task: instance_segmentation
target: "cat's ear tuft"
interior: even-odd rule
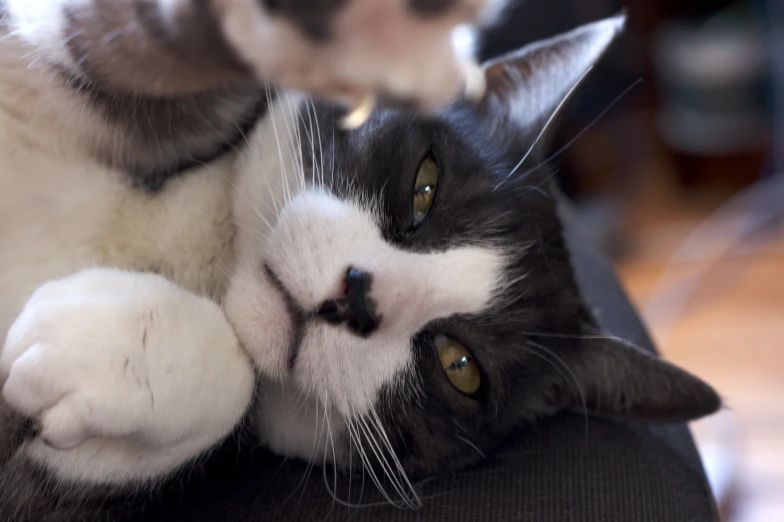
[[[522,129],[527,129],[548,117],[582,80],[625,26],[626,15],[622,14],[614,17],[582,26],[570,32],[545,40],[533,43],[521,49],[482,64],[486,80],[486,89],[482,105],[491,114],[503,116]]]
[[[642,421],[669,422],[689,421],[717,412],[723,403],[715,390],[696,376],[661,359],[619,339],[594,336],[582,340],[574,355],[570,365],[581,391],[577,393],[572,390],[569,402],[573,409],[582,409],[584,405],[591,413],[618,419]]]

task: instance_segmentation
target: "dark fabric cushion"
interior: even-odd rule
[[[681,426],[626,425],[572,414],[546,420],[519,433],[488,461],[462,473],[435,478],[419,485],[424,508],[414,511],[390,506],[367,478],[341,476],[297,462],[284,461],[263,452],[252,455],[240,455],[229,445],[209,467],[185,485],[167,491],[167,502],[149,506],[145,520],[178,521],[345,521],[370,522],[419,521],[437,522],[568,521],[593,522],[697,522],[718,520],[716,507],[687,427]],[[580,284],[605,328],[653,352],[653,345],[613,272],[610,262],[582,238],[571,215],[565,210],[568,240]],[[341,503],[350,501],[367,507],[348,507]],[[329,492],[334,489],[338,502]]]
[[[324,483],[334,488],[334,476],[316,467],[308,479],[305,464],[279,460],[263,454],[238,461],[233,457],[191,483],[187,489],[173,495],[167,504],[149,512],[147,520],[240,521],[340,521],[373,522],[417,521],[440,522],[519,521],[644,522],[717,521],[713,500],[700,469],[695,469],[675,452],[666,441],[642,427],[624,426],[592,418],[588,424],[580,416],[564,416],[549,420],[524,433],[484,464],[461,473],[438,478],[419,487],[424,507],[416,511],[402,510],[388,505],[370,482],[354,476],[350,485],[346,477],[337,477],[337,498],[360,504],[382,504],[373,507],[351,508],[334,501]]]

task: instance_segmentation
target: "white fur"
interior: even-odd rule
[[[408,252],[387,243],[380,234],[378,210],[368,201],[341,200],[318,186],[306,186],[301,176],[297,122],[303,98],[284,96],[256,128],[243,153],[233,153],[170,182],[155,198],[127,186],[123,176],[93,159],[93,140],[106,129],[75,95],[65,93],[60,82],[33,68],[14,38],[0,43],[0,224],[0,339],[8,333],[0,359],[4,400],[41,423],[43,433],[20,449],[60,477],[98,482],[125,482],[162,476],[220,440],[239,421],[250,398],[252,379],[248,354],[263,378],[256,423],[261,439],[275,451],[312,460],[345,458],[345,453],[330,451],[354,417],[370,414],[381,388],[394,384],[412,366],[411,337],[432,319],[484,310],[496,292],[504,262],[503,252],[466,246],[428,254]],[[281,293],[267,278],[263,265],[270,267],[301,308],[313,310],[325,299],[338,296],[346,269],[351,265],[373,273],[372,295],[383,318],[379,330],[364,340],[343,327],[315,321],[308,323],[296,361],[289,366],[294,323]],[[597,56],[595,49],[582,54],[583,62],[569,62],[579,76]],[[47,48],[53,37],[33,31],[26,41]],[[336,175],[322,167],[319,176]]]
[[[255,416],[257,431],[266,445],[279,454],[317,463],[333,462],[339,465],[346,465],[349,458],[348,447],[345,442],[348,436],[347,419],[321,402],[316,396],[303,394],[297,386],[291,382],[265,379],[261,384]]]
[[[237,53],[259,77],[283,87],[316,92],[354,102],[379,87],[402,98],[419,100],[424,106],[434,108],[458,94],[463,85],[464,73],[462,58],[453,47],[450,35],[455,26],[466,23],[487,22],[495,16],[504,2],[500,0],[464,0],[462,7],[437,18],[412,17],[405,0],[352,0],[337,14],[328,45],[314,44],[288,21],[268,14],[258,0],[211,0],[206,8],[219,15],[224,34]],[[7,0],[8,18],[5,22],[15,36],[25,43],[34,58],[46,65],[56,65],[78,76],[80,72],[79,58],[70,56],[65,42],[74,35],[69,34],[64,9],[90,15],[91,0]],[[172,21],[180,11],[188,8],[189,0],[157,0],[163,17]]]
[[[339,297],[347,267],[352,266],[373,274],[371,296],[377,303],[382,320],[379,329],[366,340],[343,328],[316,321],[307,327],[294,367],[287,370],[292,329],[276,330],[268,327],[280,314],[280,308],[257,309],[254,319],[234,323],[237,332],[263,373],[308,396],[314,396],[329,410],[348,418],[370,414],[381,389],[394,384],[412,362],[411,337],[432,320],[457,314],[478,312],[486,308],[498,285],[504,256],[487,248],[457,248],[437,253],[423,254],[408,252],[389,245],[381,236],[374,215],[350,201],[346,202],[316,191],[307,191],[293,199],[284,209],[259,258],[270,267],[295,300],[306,310],[315,310],[323,300]],[[227,311],[249,309],[248,305],[267,293],[278,294],[258,271],[250,277],[242,270],[237,276],[227,299]],[[265,430],[261,435],[272,444],[274,440],[284,440],[289,452],[292,444],[270,416],[274,410],[262,404],[260,410]],[[308,455],[309,445],[296,452],[298,456]]]
[[[219,307],[210,300],[196,296],[160,276],[109,269],[91,269],[45,284],[34,294],[8,334],[0,359],[0,377],[5,381],[3,393],[7,403],[29,417],[39,419],[42,433],[23,449],[36,460],[57,470],[61,477],[103,483],[121,483],[133,479],[147,479],[170,471],[225,437],[247,409],[255,382],[250,363]]]
[[[64,42],[68,36],[65,32],[66,25],[64,8],[73,9],[80,9],[90,6],[90,0],[5,0],[7,10],[9,14],[3,21],[10,29],[12,35],[22,41],[31,55],[49,65],[56,64],[76,73],[77,66],[73,61]]]
[[[496,0],[470,0],[465,3],[468,8],[437,19],[425,19],[411,16],[405,0],[352,1],[336,16],[329,44],[315,44],[303,38],[300,30],[286,21],[269,15],[260,3],[243,0],[220,0],[217,4],[221,14],[224,34],[237,51],[261,78],[274,78],[279,85],[302,90],[314,91],[355,103],[380,85],[388,93],[404,99],[416,99],[425,107],[435,108],[458,95],[465,78],[464,60],[475,57],[464,55],[464,37],[458,45],[452,38],[453,29],[461,23],[476,22],[475,12],[482,13],[482,20],[491,19],[503,2]],[[472,32],[466,24],[459,32],[464,35]]]
[[[259,435],[274,451],[293,456],[319,459],[333,457],[326,430],[297,429],[297,424],[311,425],[315,421],[302,418],[328,411],[334,437],[343,434],[344,424],[336,419],[369,415],[381,388],[394,383],[412,362],[410,339],[419,329],[436,318],[484,310],[495,292],[503,265],[503,254],[485,248],[459,248],[431,254],[409,253],[384,242],[377,223],[382,219],[371,206],[351,200],[343,202],[317,186],[305,187],[298,168],[300,136],[292,132],[295,107],[303,101],[300,97],[284,97],[251,139],[250,146],[238,163],[240,173],[235,190],[235,218],[238,224],[237,263],[225,301],[225,310],[241,341],[269,383],[259,399]],[[315,310],[324,300],[340,296],[345,272],[350,265],[373,273],[374,280],[371,293],[383,318],[380,329],[367,339],[359,338],[345,328],[314,322],[307,329],[294,368],[288,369],[294,326],[282,296],[266,277],[262,264],[269,267],[303,310]],[[284,405],[312,401],[308,416],[300,410],[296,416]],[[331,178],[330,166],[319,166],[317,178]],[[268,174],[264,177],[247,174],[261,170]],[[322,439],[314,442],[313,433]]]
[[[342,437],[345,416],[367,414],[380,387],[390,383],[410,362],[410,336],[433,317],[482,309],[491,295],[500,262],[495,254],[474,249],[422,256],[393,249],[382,240],[373,213],[351,201],[342,202],[315,188],[306,190],[298,166],[298,134],[294,128],[302,98],[284,96],[251,137],[249,149],[239,158],[232,155],[172,182],[155,199],[127,187],[121,175],[106,168],[88,155],[90,134],[64,133],[47,128],[48,96],[56,97],[63,114],[69,114],[71,99],[57,91],[39,71],[18,68],[0,78],[0,187],[2,191],[0,243],[0,323],[4,332],[16,320],[3,355],[6,400],[27,414],[38,417],[51,444],[69,450],[56,450],[36,439],[23,450],[64,478],[119,482],[164,474],[216,442],[237,422],[247,401],[247,370],[216,312],[190,291],[219,299],[229,285],[225,311],[259,370],[269,378],[269,391],[261,396],[260,433],[266,444],[286,454],[306,458],[334,458],[327,437]],[[336,293],[348,263],[358,263],[376,274],[375,290],[385,321],[379,333],[368,340],[358,339],[343,328],[316,324],[308,332],[297,367],[289,374],[286,368],[292,321],[280,295],[266,280],[260,265],[267,260],[305,307]],[[121,377],[123,353],[138,364],[142,387]],[[293,424],[281,412],[303,394],[309,405]],[[157,340],[154,359],[143,353],[140,334],[147,325],[149,338]],[[62,288],[54,303],[32,295],[39,286]],[[181,379],[161,380],[158,372],[173,364],[183,370]],[[334,365],[319,364],[319,348],[335,350]],[[184,289],[137,271],[158,270]],[[331,429],[303,431],[298,425],[322,425],[327,411]],[[423,295],[402,295],[399,284],[420,286]],[[448,273],[475,283],[457,286],[443,282]],[[96,124],[89,113],[81,120],[74,109],[71,117],[87,126]],[[20,331],[33,332],[48,342],[30,342]],[[97,266],[117,267],[117,272],[81,271]],[[146,378],[156,397],[156,410],[151,409]],[[464,275],[474,271],[488,274],[478,281]],[[145,324],[146,313],[156,311],[155,324]],[[35,86],[21,97],[19,85]],[[190,393],[195,382],[203,382],[198,393]],[[77,273],[53,284],[46,282]]]
[[[174,182],[156,199],[129,188],[123,174],[106,168],[90,155],[92,137],[101,131],[100,121],[83,108],[84,101],[64,91],[59,82],[41,70],[26,68],[23,51],[12,38],[0,44],[3,71],[0,80],[0,338],[12,329],[2,353],[3,397],[25,413],[37,415],[53,445],[69,446],[88,434],[96,437],[68,451],[56,451],[37,439],[22,449],[64,477],[106,482],[148,478],[169,471],[221,439],[238,421],[248,404],[251,387],[250,365],[218,307],[197,295],[221,297],[227,284],[226,275],[233,265],[231,198],[233,158],[229,156]],[[135,362],[136,376],[156,394],[156,409],[132,391],[136,381],[125,383],[116,361],[123,353]],[[108,273],[88,271],[77,277],[47,284],[98,265],[128,270]],[[158,270],[180,286],[136,271]],[[142,351],[140,331],[147,326],[150,354]],[[55,300],[33,294],[41,285],[43,294],[59,288]],[[178,379],[162,379],[160,373],[173,365]],[[104,437],[128,429],[128,437],[108,440]],[[48,339],[44,345],[28,342],[28,336]],[[150,312],[156,317],[154,324],[144,323]],[[51,393],[63,395],[57,403]],[[135,430],[127,423],[138,420]]]

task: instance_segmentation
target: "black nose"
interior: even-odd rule
[[[351,267],[347,272],[345,278],[344,297],[326,301],[318,308],[317,315],[330,322],[336,324],[345,322],[352,331],[363,337],[369,337],[379,326],[381,317],[376,314],[376,306],[374,300],[369,296],[373,278],[371,273]]]

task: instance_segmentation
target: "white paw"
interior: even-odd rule
[[[241,419],[251,400],[254,381],[252,366],[217,304],[194,295],[159,276],[106,269],[92,269],[44,285],[33,295],[9,331],[0,359],[0,376],[4,398],[13,408],[37,421],[41,433],[25,445],[24,452],[62,478],[104,483],[118,483],[152,478],[167,473],[223,439]]]

